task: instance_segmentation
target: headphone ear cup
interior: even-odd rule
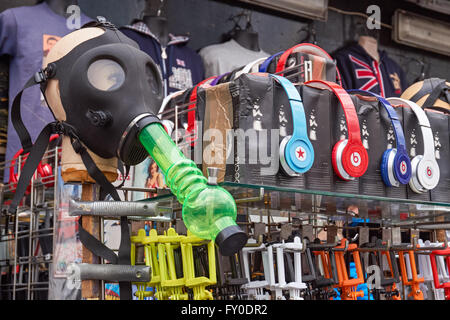
[[[288,153],[287,146],[287,145],[292,136],[287,136],[283,138],[283,139],[280,143],[279,155],[280,161],[281,166],[286,174],[290,176],[298,176],[298,174],[293,171],[289,166],[287,162]]]
[[[53,172],[52,168],[50,164],[39,164],[38,167],[38,173],[40,176],[43,184],[47,187],[52,187],[53,185],[54,179],[53,176],[52,178]]]
[[[439,166],[434,158],[430,160],[430,159],[426,158],[422,158],[420,162],[418,163],[417,168],[417,177],[421,186],[423,187],[424,191],[432,190],[436,187],[439,182],[440,176],[440,171]]]
[[[14,193],[17,187],[18,177],[19,176],[15,173],[10,174],[9,181],[10,187],[9,185],[10,191]]]
[[[342,163],[342,155],[346,145],[348,141],[347,138],[336,143],[332,151],[332,161],[333,167],[335,172],[341,179],[349,181],[355,179],[349,175],[348,174],[344,169]]]
[[[421,155],[417,155],[419,156],[414,157],[411,162],[412,171],[411,178],[409,182],[409,185],[412,190],[417,193],[423,193],[425,190],[421,184],[420,183],[417,176],[418,170],[418,166],[423,156]]]
[[[387,149],[383,154],[381,162],[381,172],[382,178],[385,184],[390,187],[394,186],[397,187],[399,186],[399,182],[395,179],[393,168],[394,159],[395,159],[396,150],[394,149]]]

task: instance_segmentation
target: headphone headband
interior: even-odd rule
[[[273,55],[268,58],[261,64],[259,68],[259,72],[267,72],[267,70],[270,64],[273,60],[275,58],[283,53],[283,51],[282,51]]]
[[[415,114],[418,120],[421,130],[423,139],[424,151],[424,157],[429,158],[435,159],[434,139],[433,136],[429,120],[424,110],[415,103],[411,101],[400,98],[393,97],[387,99],[391,104],[395,104],[402,105],[410,107]]]
[[[361,144],[360,128],[358,119],[355,107],[348,93],[342,87],[337,84],[333,82],[321,80],[312,80],[305,83],[305,85],[321,89],[327,89],[332,91],[337,97],[343,109],[345,115],[348,131],[348,139],[349,143],[357,142]]]
[[[299,52],[316,55],[329,60],[334,61],[332,57],[324,50],[320,47],[316,45],[309,43],[301,43],[285,51],[281,56],[277,64],[276,73],[279,73],[286,68],[286,64],[289,57],[293,52]],[[336,78],[340,86],[342,86],[342,82],[341,77],[339,70],[336,65]],[[284,74],[279,74],[282,76]]]
[[[333,61],[333,60],[329,54],[321,48],[313,44],[307,43],[303,43],[294,46],[284,52],[281,56],[277,64],[276,73],[280,72],[286,68],[286,64],[289,57],[296,49],[303,48],[302,52],[308,54],[312,54],[317,55],[330,60]]]
[[[366,94],[375,97],[382,104],[388,115],[391,121],[394,131],[396,139],[396,144],[397,150],[403,150],[406,154],[406,144],[402,126],[399,120],[398,116],[396,112],[390,103],[384,98],[379,95],[369,91],[362,90],[356,89],[348,90],[346,92],[353,93],[357,93]]]
[[[290,104],[292,113],[293,125],[293,135],[304,137],[307,137],[307,123],[301,96],[294,85],[287,79],[278,75],[268,74],[273,78],[282,86],[286,93],[288,97]]]
[[[231,73],[229,72],[222,74],[216,77],[210,84],[212,86],[213,86],[217,85],[220,80],[229,74]]]
[[[259,66],[262,63],[268,58],[266,57],[262,58],[260,58],[253,61],[247,64],[241,71],[236,74],[235,78],[239,77],[241,74],[246,73],[255,72],[259,72]],[[251,70],[256,67],[257,65],[258,67],[258,69],[256,70]]]
[[[160,108],[157,115],[159,115],[163,112],[167,106],[167,105],[174,97],[179,95],[183,93],[186,90],[181,90],[171,93],[164,98],[163,100]]]

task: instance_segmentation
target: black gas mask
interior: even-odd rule
[[[106,158],[111,158],[116,156],[128,165],[134,165],[143,161],[149,155],[137,140],[138,127],[147,125],[152,122],[159,121],[155,115],[163,99],[162,78],[158,67],[148,55],[140,50],[135,42],[113,28],[105,28],[104,34],[84,42],[77,46],[62,58],[49,64],[45,70],[46,79],[58,79],[61,100],[66,116],[66,123],[74,128],[79,138],[88,148],[101,157]]]
[[[120,201],[117,191],[100,170],[87,151],[87,148],[102,158],[111,158],[118,157],[126,166],[138,164],[149,155],[138,139],[139,130],[151,123],[160,121],[155,115],[162,102],[163,95],[161,74],[157,66],[149,56],[140,50],[137,44],[117,30],[114,26],[104,21],[99,21],[85,25],[82,31],[77,30],[66,38],[67,47],[60,50],[71,49],[59,59],[50,63],[28,80],[23,89],[14,99],[11,109],[11,119],[21,141],[24,153],[29,153],[20,175],[15,194],[8,209],[11,214],[15,214],[18,205],[48,145],[50,135],[55,133],[69,137],[74,151],[79,154],[90,176],[116,201]],[[55,116],[56,121],[48,124],[41,132],[33,145],[30,135],[21,118],[20,107],[22,93],[26,89],[38,83],[45,98],[46,89],[51,79],[58,80],[59,96],[62,106],[57,106],[47,103]],[[83,229],[80,217],[78,230],[81,243],[97,256],[104,258],[113,264],[130,265],[130,236],[126,217],[121,217],[122,238],[118,256],[101,242]],[[121,298],[131,299],[131,287],[129,282],[119,282],[121,286]],[[81,41],[84,36],[87,40]]]

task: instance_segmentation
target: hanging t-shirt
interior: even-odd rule
[[[67,27],[67,19],[53,12],[45,2],[33,6],[26,6],[8,9],[0,14],[0,55],[10,55],[9,86],[9,109],[15,97],[29,79],[33,75],[43,66],[47,54],[51,48],[60,38],[73,31]],[[53,115],[41,97],[39,86],[34,86],[24,91],[22,97],[21,114],[24,123],[34,141],[46,124],[54,120]],[[6,156],[6,161],[11,160],[14,155],[21,147],[21,142],[12,124],[9,115],[8,124],[8,134]],[[82,25],[92,20],[82,13],[80,21]],[[5,181],[9,180],[9,170],[5,170]]]
[[[148,54],[160,68],[164,81],[165,95],[192,87],[204,79],[204,70],[202,61],[199,55],[193,50],[186,45],[190,38],[183,36],[176,36],[169,34],[170,39],[166,47],[162,46],[157,38],[151,31],[145,23],[141,21],[137,21],[131,25],[127,25],[119,30],[133,40],[137,42],[141,50]]]
[[[369,91],[380,95],[383,97],[399,97],[408,86],[406,81],[405,74],[401,67],[387,55],[386,51],[379,51],[379,62],[373,59],[365,50],[361,45],[355,44],[338,50],[332,57],[336,60],[342,79],[344,89],[359,89]]]
[[[271,55],[261,50],[257,51],[249,50],[240,45],[233,39],[220,44],[215,44],[202,48],[199,53],[203,60],[205,68],[205,74],[206,78],[223,74],[245,65],[260,58],[268,57]]]

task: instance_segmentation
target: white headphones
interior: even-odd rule
[[[159,111],[158,112],[157,116],[160,116],[161,113],[164,112],[165,109],[170,100],[175,97],[183,93],[186,90],[180,90],[175,92],[174,92],[166,96],[163,100]]]
[[[421,130],[423,139],[424,151],[423,155],[418,155],[413,158],[411,162],[412,170],[412,174],[409,183],[412,190],[417,193],[423,193],[435,188],[439,182],[440,176],[440,169],[435,157],[434,141],[431,126],[424,110],[415,103],[411,101],[399,98],[388,98],[388,100],[391,104],[402,105],[410,107],[417,117]]]
[[[243,69],[237,72],[236,73],[233,80],[236,79],[243,74],[257,72],[259,72],[259,66],[268,58],[266,57],[264,58],[260,58],[249,63],[242,68]]]

